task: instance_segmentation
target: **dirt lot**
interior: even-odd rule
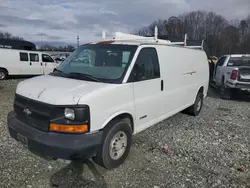
[[[6,118],[7,114],[12,108],[14,92],[17,84],[20,80],[15,79],[0,82],[0,105],[1,109],[0,122],[0,188],[12,187],[17,188],[44,188],[57,187],[61,188],[104,187],[149,187],[153,188],[161,187],[174,188],[195,187],[199,188],[206,187],[216,187],[220,188],[225,187],[233,187],[237,188],[250,187],[250,101],[247,99],[228,101],[220,100],[212,89],[209,94],[204,103],[204,107],[201,115],[196,118],[180,113],[139,134],[134,137],[132,149],[129,156],[124,165],[113,171],[108,171],[94,164],[92,161],[88,161],[86,165],[74,164],[67,161],[46,161],[30,153],[20,144],[10,138],[7,131]],[[170,146],[173,152],[167,153],[163,152],[163,147],[166,143]]]

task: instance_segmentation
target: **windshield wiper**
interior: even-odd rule
[[[73,75],[79,76],[83,78],[86,78],[92,80],[92,81],[101,82],[98,78],[92,76],[87,74],[75,72],[72,72],[68,74]]]
[[[50,74],[55,75],[52,73],[56,72],[60,73],[61,76],[66,77],[67,77],[65,73],[63,71],[59,70],[56,68],[54,68],[53,72]]]

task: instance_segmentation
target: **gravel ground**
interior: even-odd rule
[[[3,188],[11,187],[16,188],[44,188],[57,187],[61,188],[104,187],[144,187],[159,188],[163,187],[172,188],[183,188],[187,187],[191,188],[216,187],[221,188],[225,187],[246,188],[250,188],[250,100],[246,99],[226,101],[218,98],[216,93],[212,90],[209,91],[209,96],[205,99],[203,111],[200,116],[196,118],[180,113],[139,134],[134,136],[133,145],[129,156],[124,165],[112,171],[106,170],[96,165],[90,160],[85,165],[76,164],[61,160],[53,161],[47,161],[36,156],[27,151],[22,145],[14,141],[8,134],[6,126],[6,118],[7,114],[12,108],[14,92],[17,84],[20,80],[14,79],[0,82],[0,105],[1,109],[0,122],[0,187]]]

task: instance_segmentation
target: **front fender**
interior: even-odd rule
[[[133,113],[127,110],[122,110],[120,111],[119,111],[113,114],[106,119],[103,124],[102,123],[101,129],[104,129],[108,124],[110,122],[117,117],[123,114],[128,114],[132,117],[134,125],[135,123],[135,117],[132,115]]]

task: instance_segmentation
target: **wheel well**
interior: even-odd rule
[[[204,91],[204,87],[202,87],[204,86],[200,87],[198,93],[202,93],[203,95]]]
[[[132,132],[134,132],[134,123],[132,115],[128,113],[125,113],[121,114],[117,116],[110,120],[108,124],[107,124],[108,126],[110,122],[119,120],[120,119],[128,118],[130,120],[131,124]],[[107,127],[106,125],[105,128]]]
[[[4,68],[0,67],[0,70],[3,70],[7,72],[8,75],[8,70]]]

